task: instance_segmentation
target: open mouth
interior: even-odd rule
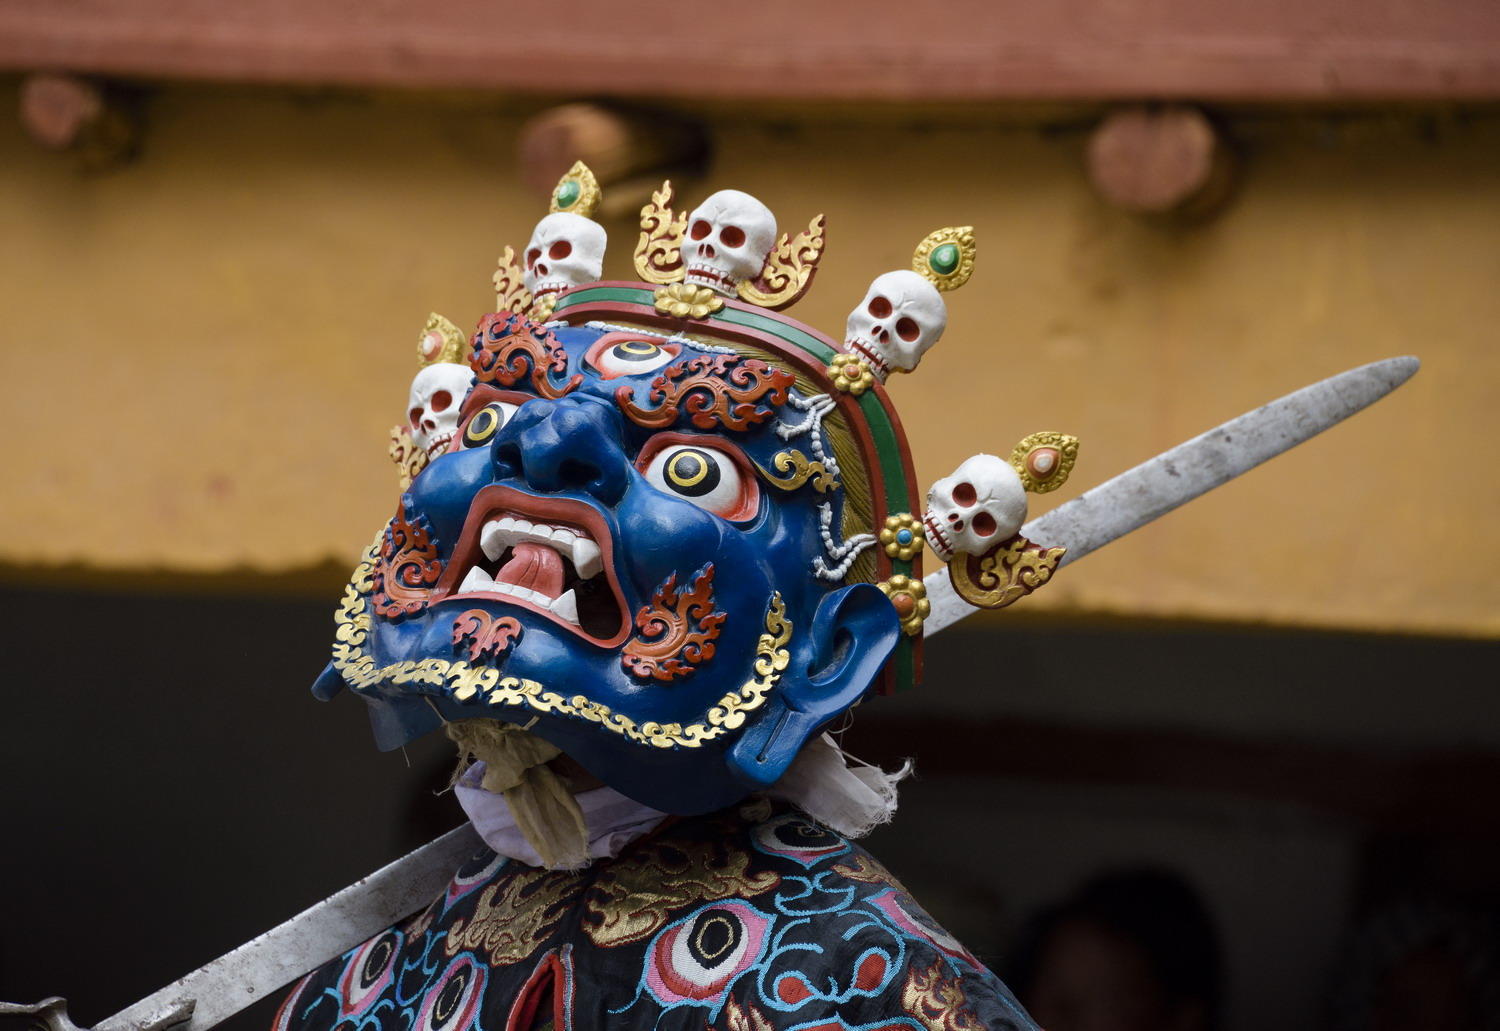
[[[857,352],[870,363],[883,378],[889,375],[890,367],[885,358],[878,353],[870,343],[861,337],[853,336],[846,343],[846,347]]]
[[[954,553],[951,542],[939,527],[929,512],[923,516],[923,522],[929,534],[929,542],[935,545],[934,549],[945,562],[951,559]]]
[[[539,282],[533,291],[533,296],[538,298],[542,296],[561,292],[569,288],[573,284],[563,279],[552,279]]]
[[[602,515],[588,504],[570,499],[535,497],[498,485],[479,492],[473,503],[457,546],[432,600],[499,600],[536,611],[602,645],[618,644],[626,630],[623,599],[613,570],[612,540]]]
[[[712,268],[704,266],[688,266],[684,276],[684,281],[690,285],[704,286],[715,289],[734,291],[736,284],[733,280]]]
[[[430,440],[426,448],[426,454],[429,460],[446,451],[455,436],[452,432],[438,434]]]

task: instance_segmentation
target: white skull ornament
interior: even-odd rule
[[[1019,476],[1008,462],[994,455],[978,454],[963,462],[952,475],[936,482],[929,490],[923,520],[927,542],[945,563],[957,553],[980,555],[1017,533],[1025,521],[1028,507],[1025,489]]]
[[[866,359],[882,383],[893,370],[913,372],[926,351],[938,341],[946,326],[946,306],[939,291],[928,279],[909,269],[884,273],[873,281],[863,301],[850,313],[846,327],[845,350]]]
[[[470,386],[472,373],[468,366],[454,363],[438,362],[426,366],[418,372],[411,385],[408,410],[408,430],[413,443],[431,459],[450,443],[456,430],[461,406]]]
[[[756,276],[761,270],[776,240],[777,226],[774,213],[755,197],[737,190],[722,190],[711,195],[690,214],[681,247],[685,269],[684,282],[690,285],[707,287],[724,296],[734,296],[741,281]]]
[[[552,213],[539,220],[526,249],[523,276],[525,286],[535,298],[599,280],[601,276],[603,259],[607,240],[604,228],[589,218],[569,213]]]

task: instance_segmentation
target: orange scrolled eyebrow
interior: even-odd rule
[[[725,429],[743,431],[774,418],[777,408],[786,404],[795,376],[760,360],[735,354],[699,355],[665,368],[652,383],[646,399],[653,407],[637,406],[631,387],[623,386],[615,393],[616,401],[623,414],[634,423],[647,429],[662,429],[674,425],[684,412],[693,426],[702,430]]]
[[[529,381],[530,388],[540,397],[555,400],[575,390],[583,381],[583,376],[576,373],[560,386],[552,384],[551,376],[565,374],[568,364],[568,354],[562,345],[550,331],[519,315],[502,312],[485,316],[474,336],[470,365],[476,375],[476,384],[493,384],[503,387],[514,387],[524,379]]]

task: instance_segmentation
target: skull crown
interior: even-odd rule
[[[734,297],[741,281],[752,279],[761,272],[776,240],[777,222],[771,210],[755,197],[741,191],[729,189],[713,193],[689,214],[681,246],[685,284],[708,288],[723,296]]]
[[[461,406],[470,386],[472,375],[469,366],[447,362],[434,362],[421,369],[413,379],[409,393],[407,429],[414,445],[431,458],[450,443],[456,431]]]
[[[946,306],[938,289],[918,273],[906,269],[884,273],[874,280],[862,301],[850,313],[846,325],[845,350],[866,360],[875,376],[883,382],[892,371],[912,372],[922,357],[941,337],[947,322]]]
[[[1009,462],[997,456],[981,453],[968,459],[951,475],[937,481],[929,490],[923,522],[927,542],[944,562],[950,562],[956,554],[982,555],[1018,533],[1027,516],[1028,506],[1025,488],[1019,475]]]
[[[968,281],[974,266],[975,243],[973,227],[945,227],[928,234],[915,250],[911,268],[884,273],[874,279],[860,304],[849,313],[843,350],[859,358],[882,383],[894,371],[913,372],[926,352],[940,339],[947,325],[947,309],[941,293],[957,289]]]
[[[524,254],[524,284],[533,297],[542,297],[601,279],[606,240],[605,229],[591,219],[571,213],[554,213],[546,216],[537,223]]]

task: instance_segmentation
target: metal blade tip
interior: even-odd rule
[[[1415,356],[1408,355],[1395,357],[1372,363],[1365,368],[1378,369],[1389,374],[1392,381],[1392,389],[1404,383],[1419,370],[1421,364],[1419,359]]]

